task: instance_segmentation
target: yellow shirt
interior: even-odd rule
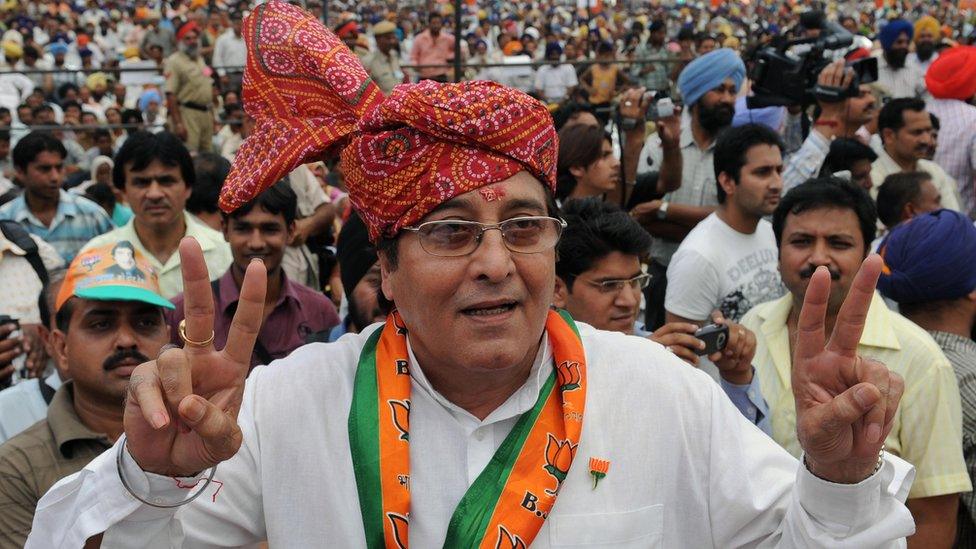
[[[173,253],[164,264],[146,250],[141,242],[134,227],[134,216],[127,224],[95,238],[88,242],[83,249],[87,249],[101,245],[126,240],[130,241],[136,249],[143,254],[158,273],[161,294],[168,300],[183,292],[183,285],[179,252]],[[211,280],[215,280],[224,274],[233,261],[231,251],[222,234],[205,225],[190,213],[184,213],[186,228],[184,236],[194,237],[201,245]]]
[[[960,395],[953,369],[937,345],[925,331],[900,315],[889,310],[879,295],[874,295],[857,353],[877,359],[905,379],[905,391],[894,419],[894,425],[886,441],[886,450],[914,464],[917,475],[908,498],[918,498],[972,491],[972,487],[963,457]],[[802,452],[796,436],[796,411],[791,385],[791,354],[787,324],[787,318],[792,308],[792,296],[788,293],[783,298],[754,307],[742,320],[742,324],[757,334],[757,347],[754,362],[761,388],[769,406],[774,439],[797,458]]]

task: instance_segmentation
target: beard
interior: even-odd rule
[[[729,126],[732,122],[735,112],[733,106],[725,104],[717,104],[711,107],[707,107],[703,104],[699,102],[698,107],[699,123],[706,131],[712,135],[716,135],[721,130]]]
[[[179,46],[179,50],[192,59],[196,59],[199,53],[199,44],[189,45],[189,46],[181,43]]]
[[[885,50],[883,55],[885,59],[892,68],[904,68],[908,53],[907,49],[898,49],[896,50]]]
[[[916,54],[919,60],[924,62],[929,60],[933,55],[935,51],[935,43],[924,42],[916,44]]]

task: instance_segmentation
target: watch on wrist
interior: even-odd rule
[[[667,213],[669,205],[669,202],[663,201],[657,211],[657,218],[662,221],[667,219]]]

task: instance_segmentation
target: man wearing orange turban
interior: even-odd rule
[[[907,64],[914,64],[920,68],[923,74],[938,56],[937,50],[941,36],[940,24],[934,17],[927,15],[918,19],[914,25],[914,37],[915,51],[909,54]]]
[[[339,154],[351,198],[377,247],[383,296],[396,307],[387,319],[332,343],[310,345],[244,379],[265,306],[266,269],[258,260],[248,267],[225,349],[212,347],[212,295],[199,248],[191,239],[182,243],[186,314],[183,349],[171,349],[133,371],[123,437],[81,473],[62,481],[39,502],[29,547],[80,546],[92,535],[104,533],[103,542],[143,547],[244,546],[268,539],[275,546],[519,548],[561,546],[729,546],[775,544],[800,547],[895,546],[914,526],[904,504],[912,466],[881,451],[901,394],[900,378],[850,350],[861,335],[854,319],[865,313],[881,263],[869,258],[854,285],[864,293],[849,299],[826,350],[821,303],[830,289],[825,271],[813,275],[798,337],[793,386],[798,395],[797,424],[806,448],[805,464],[798,463],[736,410],[713,381],[649,340],[596,330],[550,308],[555,284],[555,248],[564,224],[554,206],[556,135],[546,107],[524,93],[489,82],[401,84],[385,99],[349,50],[311,15],[282,1],[260,4],[244,25],[249,54],[242,99],[258,127],[241,149],[221,199],[225,211],[245,202],[300,163]],[[611,280],[581,281],[613,290]]]
[[[971,217],[976,216],[976,130],[976,108],[972,102],[976,93],[976,46],[958,46],[944,50],[929,68],[926,74],[926,84],[933,98],[927,102],[927,110],[938,117],[942,123],[934,161],[956,180],[962,203],[962,211]]]

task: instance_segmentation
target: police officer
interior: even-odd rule
[[[383,21],[376,24],[373,28],[373,33],[378,49],[369,54],[363,61],[365,67],[373,79],[384,93],[389,95],[395,86],[404,82],[404,74],[400,67],[399,54],[397,50],[398,42],[395,24],[389,21]]]
[[[167,107],[170,114],[173,132],[183,140],[190,151],[211,152],[214,120],[211,110],[213,84],[211,68],[207,66],[200,53],[200,28],[194,20],[181,26],[176,33],[178,50],[167,58],[165,67]]]

